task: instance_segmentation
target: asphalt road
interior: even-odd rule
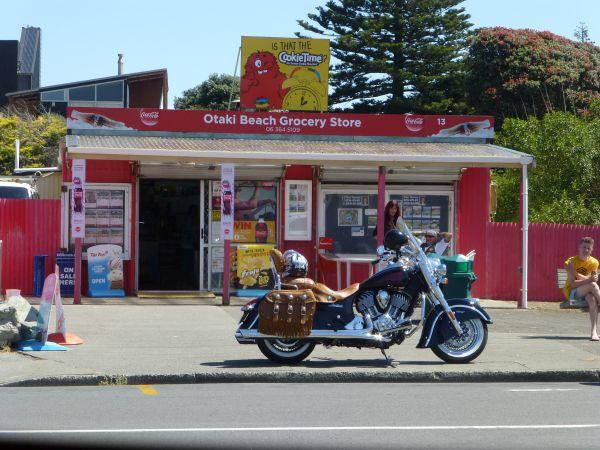
[[[518,383],[474,384],[442,384],[357,383],[353,384],[228,384],[38,388],[2,388],[0,398],[0,443],[32,444],[39,448],[52,445],[153,448],[177,447],[244,448],[379,448],[479,448],[494,449],[517,448],[592,448],[600,443],[600,384],[571,383],[553,384]]]

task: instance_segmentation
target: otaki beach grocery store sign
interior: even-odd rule
[[[378,136],[385,137],[402,137],[481,138],[491,139],[494,135],[494,118],[489,116],[429,115],[409,114],[405,115],[351,114],[288,112],[199,111],[185,110],[164,110],[70,107],[67,111],[67,127],[71,130],[110,130],[114,132],[145,131],[270,135]]]

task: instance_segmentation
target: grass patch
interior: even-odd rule
[[[99,383],[100,386],[116,386],[127,385],[128,383],[127,377],[124,375],[118,375],[114,376],[104,376],[102,380]]]

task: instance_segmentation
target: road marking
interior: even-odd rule
[[[155,389],[150,385],[139,385],[138,388],[143,394],[147,395],[154,396],[158,394],[158,391]]]
[[[510,392],[543,392],[562,391],[577,391],[581,389],[571,388],[541,388],[539,389],[511,389],[507,391]]]
[[[474,430],[494,430],[563,429],[575,429],[600,428],[600,424],[543,424],[539,425],[470,425],[448,426],[365,426],[311,427],[243,427],[235,428],[231,427],[213,428],[172,428],[150,429],[109,429],[51,430],[0,430],[0,435],[7,434],[76,434],[93,433],[104,434],[157,432],[161,433],[172,432],[269,432],[292,431],[386,431],[423,431]]]

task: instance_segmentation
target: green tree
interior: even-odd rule
[[[536,159],[536,168],[530,171],[530,220],[537,222],[593,224],[600,224],[600,198],[597,191],[600,180],[600,114],[595,113],[588,117],[577,116],[571,113],[555,112],[546,115],[541,119],[531,116],[527,119],[507,119],[495,140],[498,144],[534,155]],[[515,170],[494,171],[493,178],[498,185],[498,208],[494,220],[499,221],[518,221],[520,172]],[[600,111],[600,100],[593,105],[593,111]]]
[[[459,5],[464,0],[328,0],[324,7],[318,7],[316,13],[308,14],[309,20],[298,20],[299,25],[307,31],[330,38],[332,56],[339,62],[331,66],[330,83],[333,89],[330,98],[330,104],[353,102],[351,108],[356,111],[399,113],[462,113],[468,109],[464,99],[462,52],[466,50],[466,40],[470,29],[469,17]]]
[[[493,114],[502,120],[506,117],[516,117],[527,118],[530,114],[541,118],[546,113],[554,111],[585,112],[594,99],[600,98],[600,48],[589,42],[576,42],[548,32],[502,28],[480,28],[470,39],[469,53],[467,60],[469,103],[478,113]]]
[[[42,114],[36,117],[27,115],[20,115],[4,113],[0,113],[0,175],[10,175],[14,169],[15,147],[15,139],[20,139],[20,167],[45,167],[56,166],[60,141],[66,136],[66,123],[64,117],[54,114]]]
[[[198,109],[221,110],[227,110],[230,98],[233,92],[233,100],[239,95],[239,77],[225,74],[217,74],[215,73],[210,75],[208,79],[195,87],[184,91],[182,97],[176,97],[174,103],[175,109]]]

